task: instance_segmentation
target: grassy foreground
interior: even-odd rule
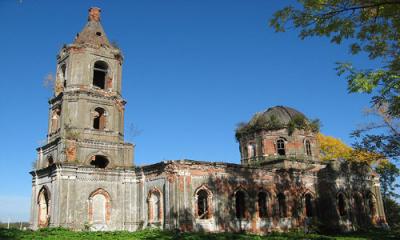
[[[400,231],[374,231],[359,233],[354,233],[335,235],[330,236],[326,235],[312,234],[306,234],[298,232],[282,233],[272,233],[266,236],[261,236],[245,234],[223,233],[210,234],[204,233],[176,233],[168,231],[150,230],[146,230],[134,232],[127,232],[123,231],[115,232],[76,232],[58,228],[48,229],[44,229],[37,231],[23,231],[15,229],[8,229],[0,228],[0,239],[23,239],[48,240],[71,239],[92,239],[96,240],[119,239],[125,239],[140,240],[144,239],[149,240],[176,240],[180,239],[193,240],[205,239],[216,240],[256,240],[273,239],[277,240],[298,239],[321,239],[332,240],[336,239],[341,240],[382,239],[400,239]]]

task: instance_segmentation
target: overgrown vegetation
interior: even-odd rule
[[[185,233],[168,231],[150,230],[145,230],[134,232],[121,231],[117,232],[76,232],[67,230],[60,228],[53,228],[51,229],[44,229],[37,231],[23,231],[15,229],[0,229],[0,239],[19,239],[23,240],[28,239],[42,240],[77,239],[100,239],[104,240],[111,239],[130,239],[139,240],[143,239],[150,240],[179,240],[183,239],[192,240],[208,239],[213,240],[256,240],[273,239],[277,240],[296,239],[311,239],[332,240],[336,239],[340,240],[365,239],[399,239],[400,233],[396,231],[390,231],[372,230],[365,232],[342,234],[334,235],[306,234],[302,232],[276,233],[272,233],[265,236],[260,236],[248,234],[230,233]]]
[[[311,131],[315,133],[319,132],[320,126],[320,121],[317,119],[311,121],[306,118],[302,115],[299,114],[294,116],[287,124],[281,122],[274,114],[269,117],[265,117],[262,113],[257,113],[249,123],[239,123],[236,129],[236,134],[235,134],[237,141],[243,136],[251,134],[258,132],[262,130],[269,131],[284,129],[286,128],[291,136],[296,129],[308,131]]]

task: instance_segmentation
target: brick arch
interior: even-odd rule
[[[105,190],[102,188],[98,188],[89,195],[89,206],[88,210],[89,222],[91,224],[93,224],[93,215],[94,211],[93,204],[93,199],[96,195],[100,195],[99,194],[104,196],[106,201],[105,206],[105,210],[104,208],[105,214],[105,223],[108,225],[111,219],[111,197],[109,193]]]
[[[148,210],[148,219],[149,223],[151,223],[162,222],[163,218],[163,197],[162,193],[158,188],[154,187],[148,192],[146,202],[147,200]],[[159,197],[158,198],[159,205],[158,208],[158,219],[155,219],[154,212],[154,204],[151,202],[154,195]]]
[[[194,193],[193,199],[194,199],[193,205],[194,213],[195,218],[208,219],[212,218],[213,214],[213,194],[212,192],[207,185],[203,184],[195,190]],[[204,218],[201,216],[199,216],[199,211],[198,196],[200,191],[205,191],[207,194],[207,212],[205,218]]]
[[[373,224],[377,224],[376,223],[378,219],[378,212],[377,199],[375,195],[375,194],[370,191],[367,191],[365,195],[365,205],[367,208],[370,219]]]

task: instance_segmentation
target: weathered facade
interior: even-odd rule
[[[166,161],[151,165],[139,167],[133,164],[134,145],[124,142],[124,114],[125,102],[121,95],[121,71],[123,60],[122,52],[109,42],[100,23],[100,9],[91,7],[87,24],[72,44],[63,47],[57,57],[57,76],[54,96],[49,102],[49,122],[47,143],[37,149],[38,157],[35,169],[30,173],[33,177],[32,190],[31,224],[33,229],[60,226],[75,229],[112,230],[126,230],[133,231],[149,227],[169,229],[216,231],[246,231],[260,233],[308,227],[316,220],[326,227],[349,230],[364,226],[386,224],[379,186],[379,178],[367,166],[354,166],[336,161],[324,162],[319,160],[319,147],[315,132],[307,128],[287,128],[291,121],[299,116],[306,119],[302,113],[288,107],[276,106],[256,115],[247,125],[260,121],[270,127],[258,128],[254,127],[237,135],[241,154],[241,164],[204,162],[188,160]]]

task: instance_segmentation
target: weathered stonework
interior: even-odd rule
[[[65,227],[73,229],[112,230],[124,230],[133,231],[149,227],[165,229],[179,229],[185,231],[243,231],[262,233],[309,227],[316,219],[326,227],[342,230],[352,230],[364,226],[381,226],[386,224],[379,183],[379,177],[367,167],[351,165],[337,161],[323,162],[319,160],[319,145],[314,132],[297,129],[289,134],[286,128],[274,130],[258,130],[239,137],[241,164],[206,162],[187,160],[167,161],[140,167],[133,165],[134,145],[124,142],[124,112],[126,103],[121,96],[121,70],[123,58],[120,50],[110,44],[100,23],[100,8],[90,8],[88,23],[72,44],[62,47],[57,59],[57,81],[63,83],[49,102],[49,127],[47,143],[38,149],[38,157],[35,169],[30,173],[33,177],[32,190],[31,225],[34,230],[43,227]],[[265,111],[263,116],[277,115],[279,121],[286,122],[300,112],[290,108],[278,106]]]

